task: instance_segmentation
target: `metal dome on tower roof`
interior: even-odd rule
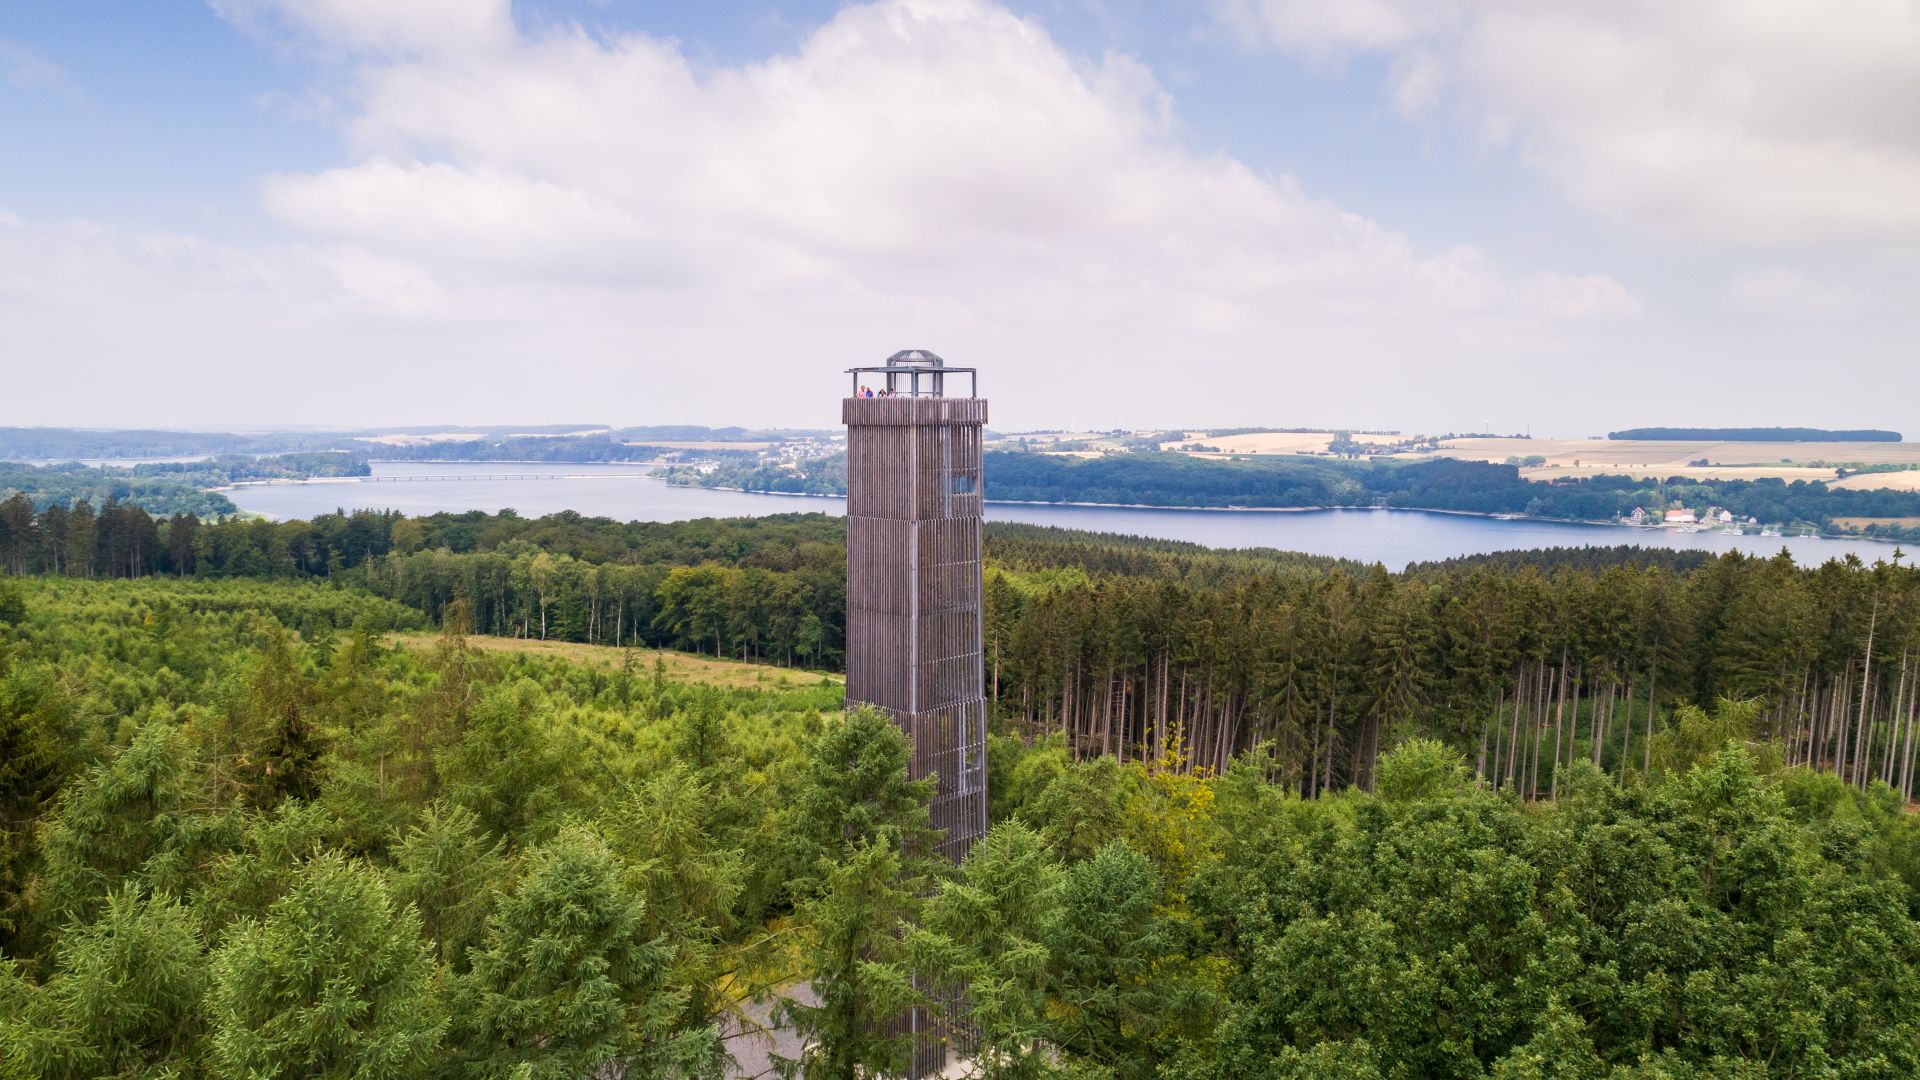
[[[966,398],[978,397],[977,374],[974,368],[948,366],[942,357],[927,349],[904,349],[893,354],[881,365],[845,369],[852,377],[852,395],[855,399],[876,394],[888,397],[939,398],[947,396],[947,376],[964,376],[967,381]],[[869,387],[863,382],[863,377],[876,377],[880,385]]]

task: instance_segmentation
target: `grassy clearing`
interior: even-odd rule
[[[736,689],[789,690],[816,685],[822,680],[844,682],[842,675],[712,658],[668,650],[632,649],[643,673],[651,673],[656,655],[664,661],[668,680]],[[618,668],[629,650],[610,646],[480,635],[471,635],[466,639],[471,646],[492,651],[520,653],[559,658],[582,665]],[[437,639],[436,633],[394,634],[395,642],[410,649],[429,650]]]

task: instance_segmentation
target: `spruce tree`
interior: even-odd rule
[[[440,963],[457,973],[468,970],[468,951],[479,942],[496,895],[494,890],[507,874],[504,841],[488,837],[473,812],[457,805],[438,801],[425,809],[418,823],[391,844],[395,865],[390,875],[395,902],[413,906]]]
[[[1050,993],[1055,987],[1051,953],[1043,942],[1047,923],[1061,899],[1062,871],[1040,834],[1017,821],[998,824],[970,851],[958,877],[946,882],[927,906],[920,929],[910,936],[916,968],[967,990],[958,1019],[970,1024],[979,1036],[975,1074],[987,1080],[1023,1080],[1055,1074],[1050,1043]]]
[[[452,1044],[468,1075],[559,1079],[602,1074],[669,1077],[714,1075],[722,1056],[713,1026],[682,1027],[685,990],[672,984],[670,951],[659,942],[644,938],[645,902],[624,882],[625,870],[598,834],[574,825],[528,853],[525,878],[495,908],[482,946],[472,953],[471,972],[455,980],[456,1026]]]
[[[208,982],[204,953],[190,912],[171,896],[144,898],[130,885],[109,894],[96,921],[72,929],[60,939],[55,973],[43,989],[16,980],[12,993],[0,991],[0,1076],[79,1077],[190,1074],[196,1071],[203,1032],[202,998]]]
[[[431,1063],[447,1026],[433,988],[433,965],[413,910],[394,904],[378,871],[334,853],[325,853],[304,864],[288,892],[271,906],[264,919],[243,921],[231,929],[214,957],[210,1010],[214,1074],[234,1078],[324,1077],[362,1080],[420,1075]]]

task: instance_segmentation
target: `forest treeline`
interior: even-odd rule
[[[1920,748],[1920,571],[1895,559],[1868,567],[1852,557],[1809,568],[1782,557],[1582,549],[1456,561],[1397,574],[1341,560],[989,525],[984,632],[987,688],[995,710],[1033,731],[1058,731],[1075,756],[1153,761],[1177,752],[1190,766],[1218,769],[1253,744],[1271,743],[1277,767],[1302,794],[1374,784],[1378,754],[1410,734],[1440,738],[1468,754],[1477,774],[1531,797],[1550,795],[1578,759],[1615,774],[1645,758],[1678,704],[1756,699],[1765,735],[1780,739],[1792,761],[1835,771],[1862,787],[1879,779],[1910,795]],[[307,577],[356,586],[431,617],[459,602],[472,630],[505,636],[682,649],[747,660],[838,670],[844,662],[844,521],[820,515],[629,524],[565,513],[532,520],[515,515],[350,513],[292,522],[155,520],[134,509],[53,523],[0,506],[0,567],[70,576]]]
[[[364,452],[383,460],[418,461],[482,461],[580,463],[617,462],[647,462],[685,457],[687,451],[631,442],[610,434],[543,436],[491,436],[401,444],[358,444],[367,447]],[[701,458],[752,460],[758,456],[755,450],[700,450]]]
[[[565,445],[573,438],[600,439],[577,444],[584,448],[598,447],[609,440],[618,444],[658,441],[763,441],[825,436],[830,432],[808,429],[756,429],[694,425],[656,425],[619,428],[584,423],[486,427],[438,425],[359,430],[240,433],[128,429],[82,429],[35,427],[0,427],[0,460],[39,461],[158,458],[236,454],[254,456],[332,450],[356,451],[382,458],[398,447],[392,441],[375,441],[387,436],[471,436],[471,442],[531,449],[538,439]],[[438,437],[423,446],[458,446],[469,440]],[[564,460],[605,460],[579,457]]]
[[[1285,761],[1258,745],[1213,775],[1180,759],[1079,758],[1058,733],[1031,739],[1003,726],[989,748],[992,830],[960,868],[927,859],[926,787],[906,781],[904,740],[881,714],[843,711],[838,683],[746,691],[677,683],[640,652],[597,665],[474,650],[452,624],[430,648],[395,647],[382,631],[419,624],[419,613],[356,588],[314,581],[46,579],[0,582],[0,1077],[493,1077],[716,1078],[760,1059],[753,1032],[769,1016],[794,1034],[776,1074],[820,1080],[896,1074],[908,1048],[896,1017],[931,983],[971,988],[927,1003],[979,1032],[968,1075],[986,1078],[1476,1080],[1905,1077],[1920,1071],[1920,825],[1885,785],[1863,791],[1785,760],[1753,705],[1683,708],[1624,779],[1574,760],[1555,799],[1531,803],[1472,779],[1470,757],[1431,740],[1407,739],[1379,757],[1376,788],[1301,799]]]
[[[213,489],[244,481],[366,476],[371,471],[366,456],[342,451],[311,451],[268,456],[226,454],[187,461],[91,466],[74,461],[36,466],[0,461],[0,499],[20,498],[38,510],[57,506],[70,511],[84,501],[88,511],[111,503],[132,502],[156,514],[192,514],[200,518],[234,515],[238,508],[222,493]]]
[[[1801,427],[1689,428],[1683,427],[1641,427],[1609,432],[1607,437],[1612,440],[1713,441],[1801,442],[1902,442],[1902,433],[1881,429],[1825,429]]]
[[[1621,476],[1573,477],[1542,482],[1524,479],[1513,465],[1445,458],[1357,461],[1290,455],[1203,460],[1185,454],[1139,452],[1083,458],[990,450],[984,457],[993,500],[1186,507],[1297,508],[1371,506],[1494,514],[1509,513],[1564,520],[1613,521],[1639,508],[1655,513],[1667,507],[1718,508],[1771,525],[1805,524],[1832,531],[1837,517],[1896,518],[1920,516],[1920,491],[1832,488],[1819,481],[1654,479]],[[834,455],[802,463],[797,469],[741,461],[702,472],[684,470],[672,475],[679,482],[757,491],[845,494],[845,457]],[[1895,523],[1879,523],[1860,530],[1869,536],[1920,538],[1920,531]]]

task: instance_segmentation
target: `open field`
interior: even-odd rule
[[[1739,442],[1595,440],[1589,439],[1457,439],[1444,442],[1438,454],[1469,460],[1503,461],[1510,457],[1545,456],[1549,465],[1600,464],[1656,469],[1684,466],[1690,461],[1704,458],[1715,465],[1806,465],[1813,462],[1887,464],[1920,464],[1920,443],[1846,442]]]
[[[841,675],[712,658],[670,650],[642,649],[633,650],[642,675],[651,676],[656,655],[664,660],[666,676],[670,680],[739,689],[790,689],[816,684],[820,681],[843,682]],[[469,635],[466,640],[470,646],[491,651],[520,653],[559,658],[578,664],[618,668],[628,649],[568,642],[478,635]],[[394,634],[395,642],[410,649],[429,650],[436,644],[439,635],[431,633]]]
[[[1833,482],[1836,474],[1834,469],[1793,466],[1713,466],[1707,467],[1673,466],[1645,467],[1633,465],[1599,465],[1583,461],[1582,465],[1551,465],[1543,467],[1524,467],[1519,471],[1524,479],[1539,481],[1606,475],[1621,475],[1657,479],[1679,477],[1691,480],[1752,480],[1764,478],[1778,478],[1788,482],[1800,480]],[[1873,480],[1904,474],[1874,474],[1857,479]],[[1862,487],[1886,487],[1894,485],[1865,483]]]
[[[1223,453],[1258,454],[1325,453],[1334,437],[1334,432],[1261,432],[1213,437],[1201,432],[1190,432],[1188,439],[1168,441],[1162,444],[1162,449],[1170,451],[1185,451],[1196,445],[1216,447]],[[1401,442],[1405,436],[1352,433],[1348,436],[1355,443],[1386,445]]]
[[[1522,468],[1522,476],[1534,482],[1612,474],[1661,479],[1679,477],[1694,480],[1751,480],[1767,478],[1828,482],[1846,488],[1920,491],[1920,471],[1859,474],[1837,482],[1835,464],[1895,464],[1920,466],[1920,443],[1826,442],[1652,441],[1590,439],[1488,439],[1448,439],[1434,455],[1459,459],[1497,462],[1539,455],[1546,460],[1544,466]],[[1189,438],[1162,443],[1163,449],[1208,458],[1236,454],[1284,455],[1325,453],[1334,435],[1330,432],[1262,432],[1214,437],[1188,431]],[[1373,436],[1351,435],[1355,442],[1385,444],[1401,441],[1404,436]],[[1222,454],[1191,451],[1197,444],[1217,448]],[[1416,460],[1429,455],[1398,455],[1401,459]],[[1688,464],[1703,459],[1711,464],[1702,467]]]
[[[1266,454],[1325,453],[1333,435],[1327,432],[1298,433],[1262,432],[1213,438],[1202,436],[1194,439],[1164,443],[1161,448],[1170,451],[1182,451],[1199,444],[1215,447],[1226,453]]]
[[[1837,488],[1872,489],[1887,489],[1903,491],[1920,491],[1920,470],[1880,473],[1867,473],[1850,476],[1843,480],[1834,481],[1830,486]]]
[[[769,441],[714,441],[639,440],[626,442],[626,445],[656,447],[670,449],[699,450],[727,450],[760,451],[776,445]]]
[[[1834,521],[1839,527],[1849,529],[1859,529],[1871,525],[1889,525],[1910,528],[1920,527],[1920,517],[1835,517]]]

